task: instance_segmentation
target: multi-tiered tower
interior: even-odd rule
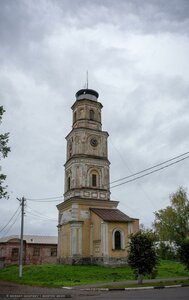
[[[72,107],[73,113],[73,123],[72,130],[66,138],[67,142],[67,160],[65,166],[65,192],[64,196],[66,200],[76,197],[88,199],[96,199],[109,200],[110,198],[109,183],[109,162],[107,156],[107,144],[108,132],[102,131],[101,114],[102,104],[97,101],[98,97],[98,93],[96,91],[89,89],[84,89],[76,92],[76,100]]]
[[[126,252],[125,244],[126,240],[126,234],[124,230],[128,232],[133,230],[133,223],[137,229],[137,221],[129,217],[116,209],[118,201],[110,201],[109,174],[109,167],[110,163],[108,159],[107,141],[108,135],[107,131],[102,131],[101,114],[102,105],[98,100],[98,93],[91,89],[81,89],[76,94],[76,100],[72,107],[73,113],[73,118],[72,131],[66,136],[67,144],[67,159],[65,165],[65,186],[64,201],[57,206],[59,211],[58,239],[58,256],[60,261],[66,263],[90,261],[106,262],[110,260],[110,252],[117,247],[117,250],[124,250],[124,256]],[[119,258],[120,253],[112,252],[111,258],[115,256]],[[116,227],[120,222],[120,228]],[[115,231],[118,238],[115,239]],[[110,233],[110,226],[113,226]],[[116,222],[116,226],[112,225]]]

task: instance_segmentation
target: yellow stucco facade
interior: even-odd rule
[[[92,210],[96,208],[103,210],[116,210],[118,203],[117,201],[108,201],[96,200],[96,201],[77,199],[73,199],[66,202],[64,202],[58,205],[59,213],[59,228],[58,255],[60,262],[67,263],[95,263],[104,264],[125,263],[126,261],[128,249],[129,235],[139,230],[139,220],[130,218],[126,221],[106,221]],[[121,233],[121,244],[119,249],[115,249],[115,239],[114,235],[117,230]]]

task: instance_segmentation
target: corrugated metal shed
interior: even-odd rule
[[[90,210],[96,214],[105,221],[112,222],[130,222],[135,220],[132,218],[131,218],[119,210],[117,209],[108,209],[94,208],[90,208]]]
[[[58,242],[58,237],[56,236],[47,236],[29,235],[24,235],[23,238],[24,241],[29,244],[55,244],[55,246]],[[20,236],[18,235],[11,235],[6,237],[0,238],[0,243],[5,243],[11,240],[20,239]]]

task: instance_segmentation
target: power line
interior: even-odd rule
[[[163,162],[135,173],[119,179],[113,181],[109,183],[112,184],[135,176],[140,174],[158,167],[165,164],[169,162],[177,159],[186,155],[187,154],[189,154],[189,152],[186,152],[184,153],[169,159]],[[118,186],[131,182],[146,176],[154,173],[175,164],[188,158],[189,156],[187,156],[177,161],[167,165],[163,167],[147,173],[141,176],[139,176],[130,180],[112,186],[111,189]],[[27,198],[28,201],[37,202],[42,202],[40,203],[47,202],[59,202],[63,196],[57,196],[55,197],[39,198],[33,199]],[[58,199],[59,200],[56,200],[54,199]]]
[[[54,218],[50,218],[52,217],[43,214],[35,210],[28,205],[26,206],[30,209],[29,213],[32,213],[40,217],[42,217],[52,220],[57,220]]]
[[[44,217],[43,219],[43,216],[40,216],[32,212],[28,211],[26,211],[26,213],[38,219],[38,220],[47,221],[58,221],[56,219]]]
[[[17,215],[15,220],[14,221],[10,226],[5,232],[3,236],[4,238],[7,234],[11,229],[18,219],[20,215],[21,212],[19,211]]]
[[[112,145],[119,154],[119,156],[129,171],[130,175],[131,174],[135,171],[131,170],[134,167],[132,167],[130,162],[128,165],[128,162],[120,151],[111,139],[110,137],[110,141]],[[145,197],[146,198],[148,199],[150,205],[152,206],[152,202],[154,202],[154,200],[150,197],[148,192],[145,190],[144,185],[143,187],[139,181],[137,183],[137,187],[141,190]],[[108,184],[111,185],[111,184],[112,183]]]
[[[27,204],[27,206],[30,210],[31,211],[27,211],[27,213],[32,214],[38,217],[45,218],[48,220],[56,220],[58,219],[52,218],[51,217],[38,212],[39,211],[37,211],[33,209],[29,206]]]
[[[110,184],[111,184],[121,181],[125,179],[130,178],[134,176],[138,175],[145,172],[157,167],[162,165],[166,163],[174,160],[187,154],[189,154],[189,152],[185,152],[187,153],[184,153],[180,155],[176,156],[161,163],[155,165],[151,167],[145,169],[133,174],[127,176],[119,179],[117,180],[112,181]]]
[[[144,177],[159,171],[169,167],[182,161],[188,158],[189,158],[189,156],[187,156],[177,161],[162,167],[156,170],[154,170],[145,174],[129,180],[122,183],[120,183],[111,187],[111,189],[117,187],[128,183]]]
[[[56,202],[60,201],[60,197],[61,198],[63,198],[63,196],[58,196],[56,197],[41,198],[38,198],[34,199],[26,198],[26,200],[34,202]],[[59,199],[59,200],[51,200],[53,199]]]
[[[16,214],[18,212],[19,208],[19,206],[12,216],[6,225],[2,228],[1,228],[0,232],[2,232],[9,224]]]
[[[8,234],[7,233],[11,230],[13,226],[16,222],[20,216],[21,212],[19,212],[15,220],[11,225],[8,230],[4,233],[4,236]]]

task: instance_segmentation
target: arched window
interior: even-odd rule
[[[69,157],[73,156],[72,155],[72,142],[70,142],[68,148],[69,153]]]
[[[71,190],[70,189],[71,181],[69,176],[67,179],[67,191]]]
[[[94,111],[91,109],[89,112],[89,118],[90,120],[94,120]]]
[[[73,117],[73,123],[77,122],[76,121],[76,112],[75,110]]]
[[[95,187],[99,187],[99,175],[97,171],[95,170],[93,170],[90,174],[90,186],[91,186],[95,188]]]
[[[115,236],[114,234],[115,239],[114,244],[115,242],[115,250],[120,250],[121,248],[121,235],[120,231],[115,231]]]
[[[87,179],[87,186],[91,188],[100,188],[101,186],[101,171],[97,169],[91,168],[88,170]]]
[[[96,174],[92,174],[92,187],[96,187],[97,185],[97,175]]]
[[[118,228],[117,228],[113,230],[112,235],[112,249],[114,250],[118,250],[125,249],[125,238],[124,231],[122,229]]]

